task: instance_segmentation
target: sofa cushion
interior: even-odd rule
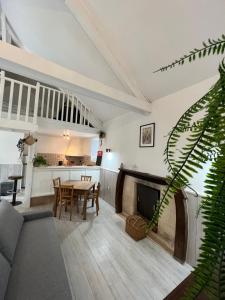
[[[48,211],[44,210],[46,211],[30,211],[22,213],[23,219],[24,217],[24,222],[27,222],[32,221],[38,219],[49,217],[53,217],[53,215],[52,211]]]
[[[15,250],[20,233],[23,224],[23,220],[24,220],[20,213],[17,212],[8,201],[1,201],[0,204],[0,229],[1,227],[0,234],[0,251],[10,263],[11,264],[12,263]]]
[[[63,300],[72,299],[64,263],[57,235],[53,218],[43,218],[24,223],[16,250],[14,260],[7,290],[5,300],[27,300],[31,299],[40,300]]]
[[[9,263],[1,253],[0,254],[0,300],[3,300],[5,295],[6,290],[8,282],[8,280],[11,268],[10,267]]]

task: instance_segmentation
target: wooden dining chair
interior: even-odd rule
[[[55,205],[56,205],[55,209],[57,212],[57,208],[59,205],[59,220],[61,217],[61,213],[63,205],[65,207],[65,211],[67,211],[68,204],[70,207],[70,221],[72,218],[72,212],[73,206],[75,203],[76,201],[77,207],[77,211],[79,214],[79,205],[78,201],[77,196],[74,192],[73,187],[73,185],[62,185],[61,182],[60,177],[53,179],[53,185],[55,193]]]
[[[63,205],[65,207],[65,211],[66,211],[69,204],[70,208],[70,222],[72,218],[72,210],[74,202],[74,194],[73,185],[61,185],[59,189],[60,200],[59,203],[59,220],[61,217],[61,213]]]
[[[99,207],[99,203],[100,187],[100,183],[98,183],[97,188],[94,188],[94,191],[89,193],[88,198],[88,200],[92,200],[92,207],[94,206],[94,202],[96,206],[96,213],[98,217]]]
[[[92,178],[92,176],[81,175],[81,181],[87,181],[91,182]],[[82,195],[79,195],[79,201],[81,201],[82,197]]]
[[[61,185],[61,181],[60,177],[55,178],[53,180],[54,196],[55,197],[54,208],[53,207],[54,213],[57,209],[57,205],[58,207],[60,197],[59,196],[59,190],[60,192],[59,188]]]
[[[92,180],[92,176],[81,175],[81,181],[91,181]]]

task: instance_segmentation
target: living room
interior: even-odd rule
[[[64,0],[30,1],[1,0],[0,83],[0,261],[0,300],[49,299],[158,299],[225,299],[224,270],[225,194],[224,183],[225,131],[224,90],[225,66],[223,61],[225,48],[224,23],[225,2],[197,1],[141,1]]]

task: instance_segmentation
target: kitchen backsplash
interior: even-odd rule
[[[58,165],[58,164],[59,161],[63,161],[63,165],[88,165],[93,164],[91,161],[91,157],[86,155],[84,156],[65,156],[64,154],[46,153],[37,153],[37,155],[41,155],[42,156],[46,159],[47,163],[49,166],[53,166]]]

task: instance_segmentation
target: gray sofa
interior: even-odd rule
[[[51,212],[41,212],[20,214],[7,202],[3,200],[0,204],[0,300],[71,300],[72,298],[64,263]]]

